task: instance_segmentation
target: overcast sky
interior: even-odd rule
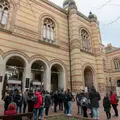
[[[106,26],[106,24],[108,24],[117,19],[120,15],[120,0],[113,0],[103,7],[100,7],[108,1],[110,0],[75,0],[79,11],[86,15],[87,17],[90,11],[91,11],[96,14],[100,23],[101,32],[103,44],[107,45],[108,43],[112,43],[114,47],[115,46],[120,47],[120,19],[119,19],[115,22],[112,24]],[[60,6],[61,7],[62,7],[63,1],[65,0],[49,0]]]

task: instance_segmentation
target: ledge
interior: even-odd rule
[[[60,48],[60,46],[50,43],[42,41],[43,40],[38,40],[38,42],[49,46],[51,47]]]
[[[90,55],[94,56],[94,53],[89,52],[82,49],[80,49],[80,51]]]
[[[0,27],[0,32],[4,32],[10,34],[12,34],[12,31],[1,28]]]

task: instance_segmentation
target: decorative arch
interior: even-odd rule
[[[4,53],[1,48],[0,50],[0,54],[3,58]]]
[[[92,72],[93,80],[93,82],[92,80],[94,87],[95,85],[97,89],[96,75],[96,73],[95,69],[91,63],[87,63],[83,65],[82,70],[82,77],[84,81],[84,86],[85,84],[85,78],[84,73],[86,68],[87,68]]]
[[[52,80],[52,68],[53,66],[57,66],[57,65],[63,69],[59,71],[61,72],[60,73],[58,77],[58,86],[64,89],[65,90],[66,90],[67,76],[67,69],[65,65],[61,60],[55,59],[53,60],[51,60],[50,63],[51,77],[51,82]]]
[[[58,35],[59,31],[59,24],[55,18],[55,17],[46,13],[45,13],[41,15],[40,14],[39,21],[38,27],[39,25],[38,29],[39,28],[38,32],[39,34],[39,39],[42,40],[43,40],[43,36],[44,22],[43,24],[44,19],[46,19],[47,18],[52,20],[55,24],[55,44],[58,44],[60,42],[56,40],[60,39],[59,38],[59,33]]]
[[[65,63],[58,59],[54,59],[50,61],[50,69],[53,64],[58,64],[62,66],[65,71],[67,71],[67,68],[65,64],[63,64]]]
[[[91,34],[89,30],[83,26],[81,26],[80,28],[79,26],[80,37],[81,49],[88,52],[93,52],[93,50],[92,39]]]
[[[31,66],[35,61],[39,60],[43,62],[44,62],[47,67],[50,66],[49,63],[48,59],[43,56],[37,55],[33,55],[35,56],[30,57],[29,61],[30,65]]]
[[[30,57],[26,56],[28,55],[23,52],[17,50],[13,50],[6,52],[3,56],[3,58],[5,62],[6,65],[6,63],[10,57],[17,56],[21,57],[25,62],[27,64],[28,64],[29,58]]]

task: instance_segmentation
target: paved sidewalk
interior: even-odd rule
[[[106,120],[106,115],[101,105],[100,110],[100,120]],[[78,116],[77,113],[77,107],[75,101],[73,104],[73,109],[72,107],[73,112],[73,116]],[[0,102],[0,115],[3,115],[4,111],[4,104]],[[52,107],[51,109],[50,107],[49,115],[55,115],[55,114],[53,111]],[[114,118],[114,117],[110,120],[120,120],[120,116],[118,117],[117,117]],[[111,114],[114,115],[114,113],[112,109],[111,110]],[[57,113],[56,114],[61,114],[63,113],[59,112]],[[119,112],[120,110],[120,104],[119,106]]]

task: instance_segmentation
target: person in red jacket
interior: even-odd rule
[[[117,99],[117,95],[111,91],[110,94],[110,100],[115,113],[114,118],[115,116],[118,117],[118,109],[117,108],[118,104]]]
[[[37,91],[34,96],[35,97],[34,106],[34,120],[37,120],[38,115],[37,114],[39,110],[41,105],[42,105],[42,97],[39,91]]]
[[[13,103],[11,103],[10,105],[9,103],[8,110],[4,112],[4,115],[13,115],[17,114],[16,107],[17,106]],[[7,118],[9,119],[5,119],[8,120],[14,120],[14,118],[12,117]]]

